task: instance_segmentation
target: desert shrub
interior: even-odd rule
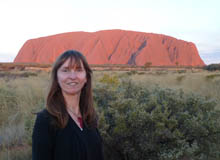
[[[17,112],[18,110],[17,106],[16,95],[13,90],[9,88],[6,85],[5,87],[1,87],[0,90],[0,127],[6,119],[8,119],[9,116]]]
[[[209,71],[213,71],[220,70],[220,64],[210,64],[205,66],[204,65],[204,69]]]
[[[117,86],[119,83],[119,79],[116,75],[112,76],[108,74],[104,74],[100,80],[98,80],[102,83],[109,84],[110,85]]]
[[[26,78],[32,76],[33,77],[34,76],[35,77],[39,75],[35,72],[18,72],[14,73],[10,72],[1,72],[0,74],[0,78],[4,78],[8,80],[7,81],[12,79],[25,77]]]
[[[215,110],[216,104],[214,100],[207,99],[193,94],[186,94],[179,90],[164,89],[157,87],[151,90],[137,85],[128,80],[123,80],[117,88],[113,88],[112,86],[105,84],[98,84],[94,90],[94,98],[100,117],[100,131],[103,137],[105,148],[105,153],[106,159],[123,160],[151,159],[152,160],[174,160],[187,158],[188,159],[208,160],[220,159],[220,125],[219,120],[220,112]]]
[[[35,76],[39,75],[37,73],[33,72],[26,72],[22,73],[18,76],[23,77]]]
[[[138,75],[144,75],[146,73],[144,72],[138,72]]]
[[[138,73],[136,70],[132,70],[128,72],[127,71],[127,75],[132,76],[130,75],[134,75]]]
[[[26,143],[30,145],[32,144],[32,133],[34,124],[36,117],[36,113],[45,108],[45,98],[44,91],[43,93],[40,89],[39,91],[35,88],[31,88],[30,85],[28,89],[26,89],[27,95],[28,93],[31,95],[25,97],[24,96],[22,100],[21,97],[19,97],[20,101],[25,101],[25,103],[20,102],[19,104],[23,106],[26,110],[27,111],[23,112],[23,120],[25,135],[24,133],[25,143]]]
[[[23,142],[24,131],[24,127],[23,124],[20,123],[16,125],[17,124],[10,123],[7,125],[1,126],[0,129],[1,130],[0,133],[0,148],[9,147],[11,147],[15,145],[21,145]]]
[[[17,147],[12,149],[8,148],[4,148],[1,150],[0,151],[0,159],[3,160],[31,160],[32,157],[31,146],[19,146]]]
[[[19,80],[17,79],[12,80],[10,83],[7,81],[1,81],[0,90],[0,150],[0,159],[11,159],[9,160],[17,159],[15,160],[24,159],[30,159],[31,152],[29,149],[26,153],[26,149],[30,148],[31,144],[31,138],[35,116],[33,113],[36,112],[45,107],[45,103],[44,92],[45,88],[43,88],[44,84],[38,82],[37,84],[35,80],[29,80],[24,78]]]
[[[161,76],[159,75],[164,75],[168,73],[168,71],[166,70],[159,70],[155,72],[155,74]]]
[[[182,76],[178,76],[176,79],[178,83],[182,82],[182,81],[185,77],[185,75],[180,75]]]
[[[217,77],[220,77],[220,74],[210,74],[212,75],[207,75],[206,78],[206,80],[211,80]]]
[[[152,66],[152,62],[146,62],[144,65],[145,68],[150,68],[148,67]]]
[[[179,70],[177,71],[180,75],[182,73],[186,73],[186,70]]]
[[[192,94],[187,94],[180,90],[174,90],[157,87],[146,88],[141,82],[134,83],[128,79],[130,76],[125,74],[121,77],[114,75],[108,75],[99,79],[94,87],[94,93],[95,105],[100,117],[100,131],[103,137],[105,149],[105,154],[106,160],[121,160],[146,159],[169,160],[185,158],[187,159],[210,160],[215,160],[220,159],[219,124],[219,112],[214,109],[216,105],[214,100],[208,99]],[[0,113],[0,143],[9,148],[0,147],[0,159],[30,159],[31,155],[31,138],[34,121],[36,117],[33,113],[38,111],[45,107],[45,89],[48,84],[41,81],[48,81],[48,78],[32,77],[30,81],[25,78],[16,84],[17,80],[7,86],[1,84],[0,89],[0,107],[2,107]],[[213,84],[212,92],[216,90],[216,97],[219,97],[219,86],[220,82],[215,79],[209,84]]]

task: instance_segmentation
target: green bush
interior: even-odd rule
[[[178,75],[176,79],[178,83],[182,82],[185,77],[185,75],[180,75],[179,77]]]
[[[94,87],[94,95],[95,103],[100,119],[100,131],[103,137],[106,160],[140,160],[144,159],[159,160],[172,160],[183,159],[188,160],[192,159],[197,160],[220,160],[220,125],[219,121],[220,113],[215,109],[216,103],[214,100],[204,98],[194,94],[187,94],[180,90],[173,90],[156,87],[151,89],[145,87],[133,82],[128,79],[130,76],[126,74],[120,74],[123,76],[111,75],[105,75],[97,81]],[[30,81],[25,78],[20,81],[16,80],[10,81],[14,83],[4,83],[0,88],[0,159],[30,159],[31,155],[31,138],[34,121],[36,117],[32,113],[40,110],[45,107],[45,87],[47,83],[38,82],[39,78],[36,76]],[[212,81],[214,89],[212,91],[216,91],[216,97],[219,97],[218,87],[220,83],[217,78]],[[43,82],[49,81],[45,78]]]
[[[209,71],[213,71],[220,70],[220,64],[209,64],[211,65],[204,66],[204,69]]]
[[[138,72],[138,75],[144,75],[146,73],[144,72]]]
[[[186,73],[188,71],[186,70],[180,70],[176,71],[180,74],[182,73]]]
[[[116,76],[111,76],[108,74],[104,74],[100,80],[98,80],[102,83],[111,85],[116,86],[117,86],[119,82],[119,78],[115,75]]]
[[[134,75],[138,73],[136,70],[132,70],[128,72],[127,71],[127,75],[132,76],[130,75]]]
[[[217,77],[220,77],[220,74],[210,74],[212,75],[207,75],[206,78],[206,80],[211,80]]]
[[[209,100],[193,94],[189,95],[185,94],[180,90],[165,89],[156,87],[155,89],[151,90],[144,87],[138,86],[128,80],[126,81],[122,81],[116,89],[110,85],[102,84],[97,85],[94,91],[94,97],[100,116],[100,130],[104,140],[105,148],[105,155],[107,160],[140,160],[144,159],[159,160],[174,160],[187,158],[188,159],[209,160],[220,159],[220,124],[219,122],[220,112],[215,110],[216,104],[214,100]]]

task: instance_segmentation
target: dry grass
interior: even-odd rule
[[[32,127],[35,117],[32,113],[40,110],[45,107],[45,98],[47,93],[49,82],[49,74],[46,72],[33,72],[18,71],[14,72],[1,72],[1,74],[5,76],[0,77],[0,160],[12,160],[17,159],[30,160],[31,150],[31,141]],[[150,88],[156,85],[166,88],[181,89],[185,92],[191,92],[211,98],[215,98],[218,102],[218,107],[220,110],[220,72],[196,71],[187,70],[185,71],[179,71],[173,70],[169,71],[165,69],[152,71],[151,70],[145,71],[95,71],[93,76],[94,80],[94,86],[96,86],[96,82],[100,81],[104,74],[108,74],[111,76],[115,76],[119,79],[130,79],[138,84],[147,86]],[[20,150],[24,145],[27,149]],[[15,77],[6,75],[16,75]],[[29,76],[19,76],[25,74]]]
[[[24,72],[19,72],[15,73],[11,72],[8,75],[16,74],[17,76],[14,78],[6,76],[0,78],[0,101],[1,99],[0,106],[0,159],[3,160],[25,159],[30,159],[31,152],[30,147],[31,149],[31,138],[33,122],[35,117],[32,113],[39,110],[44,107],[44,100],[46,95],[49,82],[48,73],[28,73],[28,77],[19,76],[24,74]],[[26,146],[27,150],[19,150],[22,146]],[[7,75],[7,73],[3,74]]]
[[[210,98],[215,98],[218,102],[219,100],[218,107],[220,110],[220,71],[213,72],[209,72],[205,70],[201,71],[196,71],[198,72],[188,70],[183,72],[175,71],[162,70],[160,71],[149,71],[145,72],[141,71],[135,72],[132,73],[132,71],[128,72],[122,71],[118,72],[104,71],[95,72],[94,77],[95,81],[97,81],[105,74],[114,75],[118,75],[119,78],[129,78],[136,83],[142,85],[147,86],[150,88],[155,86],[159,86],[164,88],[181,89],[185,92],[189,93],[191,92]]]

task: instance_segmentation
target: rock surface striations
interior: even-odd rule
[[[119,64],[142,65],[149,64],[153,66],[203,66],[205,65],[203,61],[200,57],[198,51],[196,47],[192,42],[188,42],[174,38],[169,36],[158,34],[138,32],[121,30],[103,30],[105,31],[91,32],[75,32],[65,33],[44,37],[33,39],[26,41],[22,48],[20,50],[14,61],[15,62],[40,63],[53,63],[58,56],[66,50],[73,49],[77,50],[83,53],[86,57],[90,65],[91,64]]]

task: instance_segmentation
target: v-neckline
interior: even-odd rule
[[[71,122],[72,120],[74,124],[78,129],[79,131],[84,132],[82,131],[86,128],[85,127],[81,128],[77,123],[78,122],[74,122],[76,121],[69,115],[69,117],[71,120]],[[81,123],[83,124],[83,122]],[[84,126],[85,125],[83,125],[83,126]]]

